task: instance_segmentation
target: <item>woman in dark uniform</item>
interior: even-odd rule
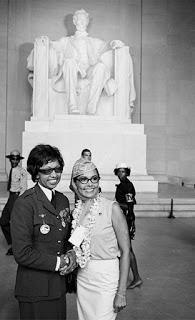
[[[123,212],[126,217],[127,222],[130,236],[130,269],[132,270],[133,278],[132,282],[129,283],[128,288],[131,289],[141,285],[143,281],[142,280],[139,274],[137,264],[136,258],[133,250],[131,240],[133,240],[135,236],[135,223],[134,204],[136,204],[136,200],[135,198],[136,192],[133,183],[126,177],[130,176],[130,168],[124,163],[119,163],[114,170],[114,174],[119,178],[120,182],[120,184],[116,185],[116,189],[115,198],[116,200],[119,204]]]
[[[33,182],[37,182],[34,187],[24,192],[16,201],[12,212],[11,221],[11,231],[13,242],[13,253],[18,266],[15,290],[15,295],[19,303],[20,315],[20,319],[25,320],[45,319],[62,320],[66,320],[66,278],[60,274],[63,271],[68,273],[74,269],[76,262],[75,254],[68,243],[68,239],[70,235],[71,221],[69,206],[69,202],[66,196],[57,191],[53,191],[60,180],[64,165],[63,159],[58,149],[49,145],[40,144],[33,148],[30,153],[27,162],[27,170],[31,175]]]

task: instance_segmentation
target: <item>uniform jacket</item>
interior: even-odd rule
[[[125,180],[120,182],[120,184],[116,185],[116,190],[115,197],[117,202],[122,203],[126,203],[126,199],[125,195],[129,193],[131,193],[133,198],[133,203],[136,204],[136,202],[135,198],[136,192],[133,184],[127,177]]]
[[[55,271],[57,259],[57,257],[64,253],[70,248],[67,240],[70,235],[71,222],[68,199],[61,193],[56,191],[56,210],[52,205],[38,185],[24,192],[16,201],[12,212],[11,221],[11,230],[13,245],[13,251],[15,259],[18,264],[18,267],[16,279],[15,294],[18,300],[23,301],[32,301],[49,300],[59,298],[66,290],[65,278]],[[48,225],[50,230],[46,235],[39,229],[44,225]],[[61,215],[64,214],[65,227],[62,226],[62,222]]]

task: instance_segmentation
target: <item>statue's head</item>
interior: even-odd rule
[[[89,23],[89,14],[83,9],[79,9],[81,10],[78,10],[74,13],[73,18],[73,22],[76,27],[77,30],[80,31],[86,31],[86,29]]]

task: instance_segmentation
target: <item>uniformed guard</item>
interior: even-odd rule
[[[20,160],[25,159],[20,154],[19,150],[14,150],[10,152],[10,154],[5,156],[10,160],[11,167],[8,180],[7,189],[9,192],[9,196],[4,208],[2,212],[2,215],[0,219],[0,224],[4,235],[8,245],[10,247],[7,252],[6,255],[11,255],[13,254],[11,245],[12,243],[11,235],[10,230],[10,222],[11,212],[14,204],[19,195],[23,194],[24,192],[27,188],[27,173],[25,169],[20,165]]]
[[[127,223],[129,229],[130,241],[130,269],[132,272],[133,278],[132,282],[129,277],[127,288],[129,289],[133,289],[136,287],[141,286],[143,282],[139,274],[138,269],[136,257],[132,247],[132,241],[134,238],[136,229],[135,227],[135,223],[134,204],[136,204],[136,200],[135,198],[136,192],[133,183],[126,177],[129,177],[131,171],[130,167],[128,167],[126,163],[118,163],[114,169],[114,173],[118,178],[121,184],[117,184],[116,187],[115,197],[121,208],[123,212],[126,217]]]

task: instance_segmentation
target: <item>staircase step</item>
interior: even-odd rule
[[[159,198],[155,195],[153,199],[150,194],[146,199],[145,193],[144,195],[138,194],[137,197],[137,204],[134,208],[136,217],[167,217],[171,210],[171,198]],[[173,215],[176,217],[195,217],[195,198],[177,198],[173,200]],[[74,208],[74,193],[66,193],[67,197],[69,198],[71,210]],[[0,217],[3,208],[7,200],[6,196],[0,198]],[[109,199],[113,200],[115,194],[111,193],[102,194]]]

